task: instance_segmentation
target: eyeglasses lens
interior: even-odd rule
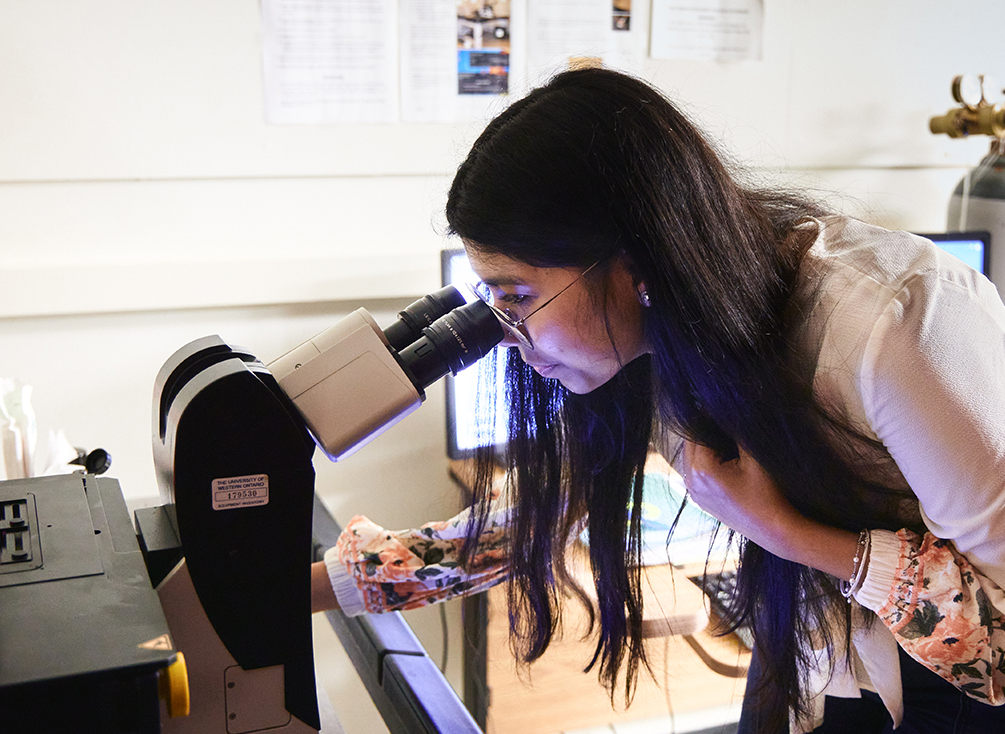
[[[534,347],[529,335],[522,326],[519,318],[509,309],[502,309],[496,306],[490,289],[485,283],[469,284],[474,294],[491,308],[506,332],[513,337],[521,344],[530,349]]]

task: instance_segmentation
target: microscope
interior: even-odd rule
[[[448,286],[409,305],[387,329],[380,329],[366,309],[359,310],[266,366],[250,353],[213,335],[188,344],[168,359],[156,378],[153,418],[154,456],[163,505],[135,512],[140,545],[167,620],[174,647],[185,655],[190,705],[170,706],[163,732],[241,734],[256,732],[310,733],[321,730],[314,666],[310,596],[310,567],[313,557],[311,526],[315,480],[312,457],[317,446],[333,461],[344,459],[421,405],[425,388],[448,373],[455,374],[483,357],[504,338],[503,329],[489,307],[479,300],[468,304],[457,290]]]

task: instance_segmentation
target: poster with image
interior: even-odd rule
[[[612,28],[616,31],[629,31],[631,28],[631,0],[613,0],[613,9]]]
[[[462,95],[496,95],[505,94],[509,92],[510,54],[510,0],[464,0],[457,3],[457,69],[458,93]]]

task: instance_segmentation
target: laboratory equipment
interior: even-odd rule
[[[266,366],[248,351],[228,344],[216,335],[197,340],[177,351],[158,373],[154,398],[154,457],[164,505],[136,513],[141,540],[177,649],[186,652],[192,693],[191,715],[165,720],[164,732],[315,732],[321,727],[314,675],[310,605],[311,526],[314,497],[313,452],[316,443],[332,461],[346,457],[422,403],[425,388],[449,372],[457,373],[477,360],[504,338],[502,328],[489,308],[478,302],[466,304],[455,289],[443,289],[404,310],[394,324],[383,331],[363,308]]]
[[[990,233],[990,278],[1001,290],[1005,285],[1005,108],[1002,85],[989,75],[960,75],[953,80],[952,91],[954,99],[960,106],[930,120],[930,130],[937,134],[945,133],[954,139],[984,134],[992,139],[989,151],[976,168],[970,171],[959,181],[950,198],[947,215],[947,231],[979,230]]]
[[[0,720],[4,731],[17,732],[132,734],[157,734],[160,730],[162,687],[172,712],[184,713],[188,693],[183,657],[172,644],[165,615],[150,582],[118,481],[81,472],[0,482]]]

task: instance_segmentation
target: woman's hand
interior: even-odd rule
[[[802,516],[783,495],[774,481],[756,461],[740,447],[738,459],[722,461],[712,449],[686,441],[684,448],[684,481],[691,499],[701,508],[744,537],[780,557],[817,568],[843,579],[852,573],[858,538],[857,534],[821,525]]]
[[[730,528],[760,545],[779,526],[802,519],[781,493],[774,481],[754,459],[741,448],[738,459],[723,461],[712,449],[687,441],[684,447],[684,480],[692,500],[704,511],[714,516]]]

